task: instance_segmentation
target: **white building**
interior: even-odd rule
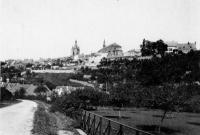
[[[131,50],[130,50],[124,53],[124,56],[141,56],[141,51],[138,49],[139,50],[133,49]]]
[[[66,94],[70,94],[71,92],[76,90],[79,89],[83,90],[85,88],[83,87],[79,87],[65,86],[57,86],[53,91],[59,95],[57,96],[60,96],[66,93]]]
[[[106,53],[107,55],[107,57],[119,57],[123,56],[123,54],[122,47],[116,43],[111,44],[107,46],[105,45],[105,41],[104,39],[103,48],[98,51],[98,53]]]
[[[85,62],[85,66],[91,67],[95,67],[100,64],[100,62],[102,59],[107,57],[107,53],[95,53],[91,54],[88,58],[89,59]]]
[[[180,43],[173,41],[169,41],[171,42],[164,42],[168,45],[168,49],[167,52],[169,53],[177,51],[182,51],[183,53],[187,53],[191,51],[192,50],[196,50],[197,49],[196,46],[196,42],[192,43],[190,42],[184,43]]]

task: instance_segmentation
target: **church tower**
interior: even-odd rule
[[[77,40],[75,40],[75,43],[73,47],[72,48],[72,56],[75,56],[80,54],[80,49],[77,43]]]
[[[106,47],[105,40],[104,38],[103,44],[103,48]]]

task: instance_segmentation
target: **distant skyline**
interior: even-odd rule
[[[200,0],[0,0],[0,60],[11,59],[22,59],[31,58],[35,59],[42,58],[52,58],[69,56],[71,53],[71,49],[74,44],[75,40],[77,40],[81,53],[87,54],[92,52],[96,52],[102,48],[104,39],[105,39],[107,45],[115,42],[120,45],[125,52],[131,49],[139,49],[141,43],[144,38],[148,40],[155,41],[159,39],[166,41],[176,41],[181,43],[190,42],[197,42],[197,48],[200,49]]]

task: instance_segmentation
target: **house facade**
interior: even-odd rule
[[[133,49],[131,50],[130,50],[124,53],[124,56],[131,56],[136,57],[141,56],[141,52],[142,51]]]
[[[180,51],[184,53],[187,53],[193,50],[196,50],[196,42],[192,43],[190,42],[184,43],[180,43],[173,41],[169,42],[167,42],[165,43],[169,46],[168,47],[167,53],[176,52],[176,51]]]

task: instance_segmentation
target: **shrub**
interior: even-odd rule
[[[57,88],[55,87],[57,86],[52,83],[48,81],[45,82],[45,83],[49,89],[52,89],[50,90]]]
[[[73,117],[75,117],[77,114],[80,108],[81,110],[82,106],[83,108],[82,103],[80,100],[73,96],[69,95],[64,95],[61,97],[57,98],[53,104],[52,105],[50,109],[53,112],[59,111],[59,112],[63,113],[68,116]]]
[[[1,98],[1,101],[7,100],[11,100],[13,97],[12,93],[5,88],[6,87],[1,87],[0,89],[1,93],[0,97],[1,96],[0,100]]]
[[[195,96],[187,102],[181,111],[188,112],[200,113],[200,96],[198,95],[199,96]]]
[[[60,97],[56,98],[55,102],[53,102],[51,107],[51,111],[55,112],[58,111],[63,113],[68,116],[73,117],[74,117],[78,116],[81,109],[96,109],[96,108],[92,106],[95,106],[100,105],[104,102],[101,101],[107,101],[106,98],[108,98],[108,95],[104,93],[96,91],[93,89],[88,89],[90,88],[83,90],[77,90],[73,92],[70,94],[66,94]]]
[[[17,98],[24,98],[25,96],[26,91],[22,86],[19,90],[15,91],[14,95],[16,99]]]

